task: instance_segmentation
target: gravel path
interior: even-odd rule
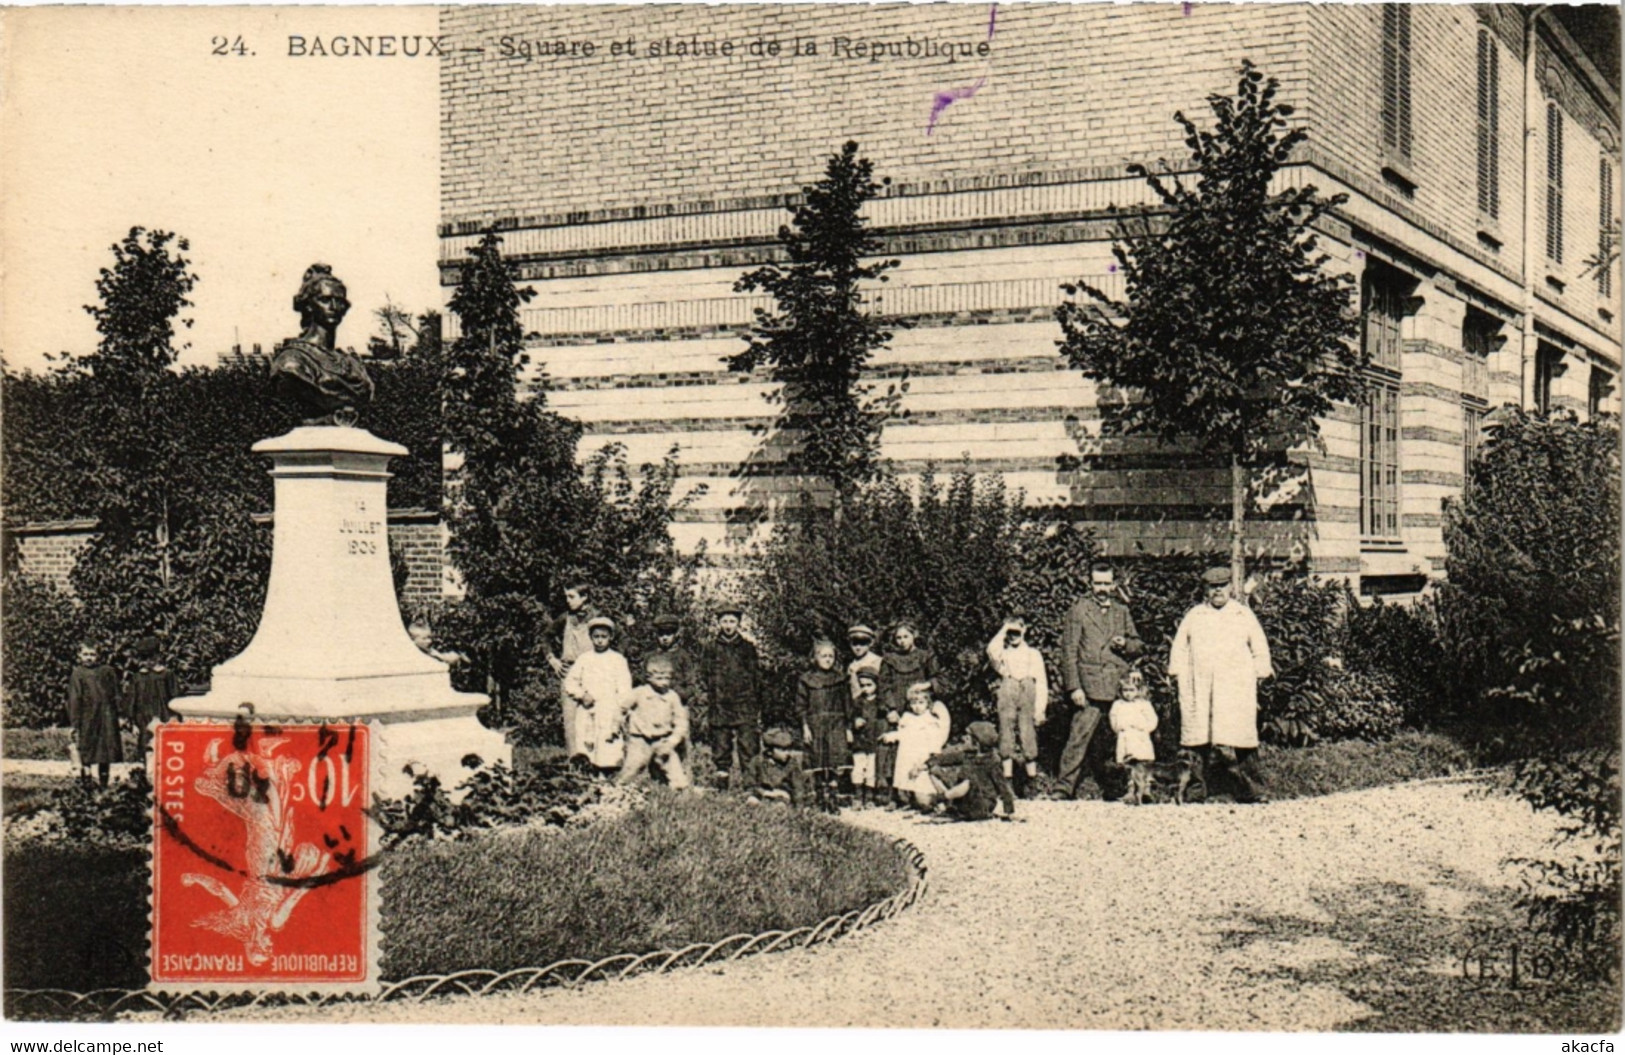
[[[1314,1030],[1383,1023],[1382,990],[1359,981],[1366,975],[1390,979],[1403,999],[1420,984],[1458,985],[1466,924],[1504,911],[1510,875],[1499,862],[1536,849],[1550,828],[1518,801],[1477,795],[1469,783],[1414,784],[1261,806],[1141,807],[1093,802],[1021,803],[1025,823],[955,824],[877,810],[847,815],[850,821],[914,841],[929,861],[930,890],[912,910],[874,929],[814,950],[749,958],[727,966],[526,994],[324,1010],[324,1021],[351,1014],[380,1021],[542,1022],[560,1024]]]

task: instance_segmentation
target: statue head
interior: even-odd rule
[[[350,308],[345,285],[333,273],[329,265],[317,263],[306,269],[299,289],[293,300],[293,308],[300,313],[302,325],[308,328],[313,324],[336,329]]]

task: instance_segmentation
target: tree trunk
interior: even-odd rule
[[[1247,478],[1239,457],[1233,454],[1231,460],[1231,548],[1230,561],[1233,594],[1241,603],[1246,604],[1244,546],[1244,523],[1245,519]]]

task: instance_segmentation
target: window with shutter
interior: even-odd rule
[[[1490,218],[1499,218],[1499,145],[1498,122],[1498,51],[1493,35],[1487,30],[1480,29],[1478,38],[1477,93],[1477,193],[1479,211]]]
[[[1546,208],[1546,255],[1554,263],[1562,264],[1564,251],[1563,226],[1563,118],[1560,110],[1555,103],[1547,103],[1547,185]]]
[[[1389,3],[1383,9],[1382,63],[1383,93],[1381,117],[1384,148],[1406,160],[1410,159],[1412,150],[1411,105],[1411,13],[1409,5]]]

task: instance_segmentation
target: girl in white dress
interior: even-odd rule
[[[905,804],[911,801],[922,808],[929,808],[935,797],[935,789],[926,770],[926,761],[942,749],[949,739],[951,720],[945,705],[931,699],[932,682],[922,681],[911,684],[907,694],[907,712],[901,716],[896,730],[886,734],[882,739],[897,745],[894,787],[900,800]]]

